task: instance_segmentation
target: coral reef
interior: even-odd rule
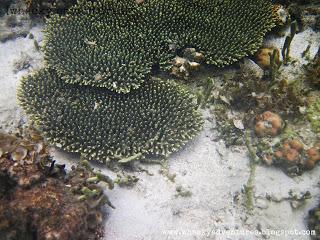
[[[85,159],[106,162],[112,159],[124,163],[131,161],[149,154],[165,156],[177,150],[198,133],[202,125],[202,116],[197,112],[191,96],[183,87],[173,82],[154,79],[147,82],[138,89],[127,94],[118,94],[107,89],[67,84],[58,77],[54,70],[42,70],[33,76],[29,76],[22,80],[18,95],[20,104],[37,124],[49,141],[68,151],[81,153]]]
[[[245,2],[237,0],[225,1],[212,0],[192,1],[175,0],[171,1],[159,0],[146,1],[140,5],[133,1],[123,0],[114,1],[100,0],[93,3],[89,1],[80,1],[76,6],[71,8],[67,16],[55,16],[50,19],[46,31],[45,50],[46,60],[66,82],[105,87],[117,92],[126,93],[139,87],[151,73],[152,68],[158,65],[165,67],[171,63],[178,50],[191,46],[196,46],[197,50],[203,51],[206,58],[206,63],[221,66],[230,64],[256,51],[261,44],[264,34],[274,26],[271,1],[265,0],[249,0]]]
[[[274,136],[278,135],[281,130],[281,129],[283,126],[281,117],[277,114],[269,111],[266,111],[256,118],[255,132],[257,136],[261,136],[260,137],[269,135],[270,136]]]
[[[106,176],[94,171],[85,162],[75,167],[68,173],[65,172],[64,165],[56,164],[49,155],[47,144],[38,133],[33,130],[29,130],[24,138],[17,136],[4,133],[0,133],[0,239],[24,239],[42,239],[51,240],[58,239],[62,240],[75,239],[75,240],[100,239],[103,237],[102,222],[103,217],[102,206],[106,204],[112,205],[103,191],[102,187],[97,185],[98,182],[103,181],[107,182],[112,189],[113,182]]]
[[[306,167],[309,169],[313,169],[315,167],[316,163],[320,161],[320,144],[318,143],[313,147],[307,150],[307,157],[308,157],[305,163]]]
[[[300,155],[304,148],[303,144],[297,139],[290,139],[292,140],[287,140],[282,144],[281,148],[275,151],[274,155],[277,160],[283,159],[284,164],[288,165],[289,166],[297,165],[301,161],[301,157]]]
[[[276,26],[283,26],[290,21],[290,15],[288,11],[283,5],[279,4],[274,4],[273,7],[272,11],[274,19]]]

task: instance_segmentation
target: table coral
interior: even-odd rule
[[[81,153],[88,160],[98,160],[104,162],[111,160],[130,161],[148,154],[164,156],[176,151],[199,132],[202,125],[202,117],[197,111],[189,92],[174,82],[159,80],[148,81],[140,88],[127,94],[118,94],[107,89],[67,84],[58,77],[54,70],[42,70],[33,76],[29,76],[23,80],[19,89],[18,97],[21,105],[24,109],[39,126],[49,140],[53,143],[68,151]]]
[[[194,46],[199,50],[204,52],[207,63],[219,66],[227,65],[253,53],[260,47],[264,34],[274,26],[271,0],[250,0],[246,1],[236,0],[225,1],[211,0],[186,1],[180,0],[149,0],[140,5],[134,1],[122,0],[99,0],[95,2],[87,1],[81,1],[64,16],[54,16],[48,22],[44,49],[46,58],[49,65],[57,70],[59,74],[66,82],[104,87],[117,92],[127,93],[139,87],[150,75],[153,67],[159,65],[163,67],[168,66],[176,55],[178,50],[190,46]]]

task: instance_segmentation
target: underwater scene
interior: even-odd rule
[[[320,0],[0,0],[0,240],[261,240],[299,240],[320,239]]]

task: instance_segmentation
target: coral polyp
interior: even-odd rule
[[[202,117],[196,110],[193,100],[188,91],[174,82],[159,80],[148,81],[138,89],[126,94],[119,94],[104,88],[100,88],[67,84],[58,77],[55,71],[49,70],[42,70],[33,76],[29,76],[22,80],[18,95],[20,104],[36,123],[50,141],[65,150],[80,153],[88,160],[98,160],[104,162],[111,160],[118,160],[124,162],[145,156],[147,154],[165,156],[177,150],[198,133],[202,125]]]
[[[94,2],[88,1],[79,1],[77,5],[69,10],[67,16],[54,16],[49,20],[46,32],[45,56],[49,65],[57,70],[58,74],[67,82],[102,87],[121,93],[127,93],[140,87],[143,82],[150,76],[152,68],[159,65],[163,67],[168,66],[176,55],[178,50],[190,46],[194,46],[205,53],[206,63],[218,66],[227,65],[255,52],[261,45],[264,34],[274,26],[271,0],[250,0],[246,1],[236,0],[225,1],[213,0],[188,1],[178,0],[150,0],[140,4],[130,0],[99,0]]]

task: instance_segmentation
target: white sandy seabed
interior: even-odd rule
[[[306,220],[309,210],[317,205],[320,194],[319,183],[320,171],[319,167],[298,177],[292,178],[287,176],[280,170],[272,167],[258,166],[256,171],[255,184],[255,209],[251,215],[246,212],[244,188],[249,176],[249,160],[245,147],[227,149],[222,140],[217,141],[213,129],[215,122],[207,113],[204,129],[199,136],[180,152],[170,157],[169,162],[170,172],[177,175],[174,183],[159,173],[160,166],[154,165],[147,165],[143,166],[155,175],[150,176],[144,172],[134,174],[140,179],[133,188],[122,188],[118,187],[108,192],[111,202],[116,206],[115,210],[109,209],[105,225],[106,234],[105,239],[110,240],[126,240],[205,239],[282,239],[310,239],[305,235],[273,235],[268,235],[267,231],[282,230],[302,231],[307,229]],[[18,106],[15,98],[17,85],[22,76],[40,67],[43,63],[43,55],[34,48],[33,40],[27,38],[18,38],[17,40],[0,43],[0,126],[7,131],[14,129],[17,125],[26,121],[26,117]],[[293,40],[291,48],[291,56],[300,60],[302,51],[306,49],[308,44],[307,40],[311,40],[311,55],[314,55],[320,42],[320,35],[315,33],[311,29],[298,34]],[[308,191],[312,194],[312,199],[306,201],[305,205],[297,209],[292,208],[290,204],[290,192],[301,193]],[[22,53],[31,56],[31,66],[27,69],[14,74],[13,62],[21,57]],[[78,156],[71,155],[55,149],[54,154],[55,159],[71,164],[78,160]],[[30,30],[41,44],[43,36],[40,26],[35,26]],[[178,186],[193,193],[188,197],[176,196]],[[226,231],[232,234],[232,230],[245,231],[252,231],[245,234],[232,235],[216,233]],[[283,38],[276,40],[268,40],[268,45],[283,46]],[[112,176],[116,176],[105,168],[100,167],[102,171]],[[252,234],[260,231],[266,234]]]

